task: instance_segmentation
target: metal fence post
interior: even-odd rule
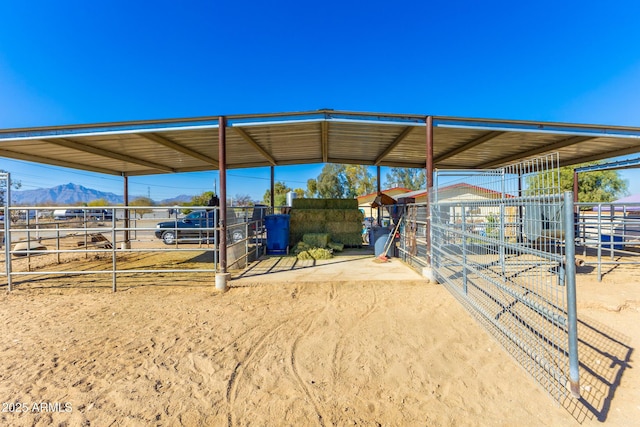
[[[117,236],[116,231],[116,217],[115,212],[112,212],[112,246],[112,291],[115,292],[117,291],[117,262],[116,245],[117,247],[116,240]],[[129,209],[126,206],[125,209]]]
[[[462,283],[464,294],[468,294],[468,290],[467,265],[467,239],[466,234],[467,230],[466,213],[466,208],[463,203],[461,210],[462,244],[462,249],[463,269],[462,273],[463,275],[462,279]]]
[[[567,301],[568,329],[569,359],[569,378],[571,394],[576,398],[580,398],[578,350],[577,329],[576,288],[575,240],[574,215],[573,217],[574,207],[573,196],[572,192],[564,192],[565,234],[565,265]]]
[[[11,229],[10,225],[11,221],[11,214],[9,209],[11,197],[11,183],[10,174],[6,173],[1,176],[0,177],[4,179],[6,183],[6,187],[4,205],[4,237],[5,259],[5,266],[7,278],[8,290],[10,293],[12,290],[11,263]]]

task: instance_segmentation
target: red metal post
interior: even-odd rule
[[[220,184],[219,229],[219,255],[221,273],[227,273],[227,239],[226,235],[227,209],[227,197],[226,174],[226,117],[220,115],[219,120],[219,172]]]
[[[380,166],[377,166],[376,171],[377,175],[377,194],[380,195],[381,193],[381,170]],[[382,210],[380,206],[378,206],[377,211],[377,216],[378,226],[382,226],[382,217],[381,219],[382,214]]]

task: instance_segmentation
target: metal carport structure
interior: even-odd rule
[[[179,119],[138,121],[0,130],[0,156],[15,159],[121,176],[124,181],[125,204],[128,198],[128,176],[220,170],[221,204],[226,204],[226,169],[271,166],[272,186],[274,166],[320,163],[339,163],[381,166],[425,168],[427,172],[427,187],[432,187],[433,169],[478,169],[493,168],[552,152],[558,152],[563,166],[640,152],[640,128],[634,127],[570,124],[532,121],[480,119],[443,116],[336,111],[322,108],[318,111],[217,116]],[[226,273],[226,251],[221,244],[222,269]],[[221,228],[225,226],[224,209],[221,205]]]

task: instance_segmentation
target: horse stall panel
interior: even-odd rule
[[[574,248],[568,251],[564,241],[567,227],[565,205],[567,198],[560,193],[557,154],[499,169],[482,171],[436,171],[434,190],[430,193],[431,265],[437,278],[539,383],[560,402],[577,392],[577,346],[575,339],[575,299],[568,296],[575,295],[575,271],[565,265]]]

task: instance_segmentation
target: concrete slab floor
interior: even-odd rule
[[[246,281],[253,283],[270,282],[308,282],[331,281],[365,281],[369,280],[412,281],[426,280],[423,276],[404,263],[398,258],[392,258],[387,262],[377,262],[372,250],[366,249],[348,249],[343,252],[334,254],[334,258],[327,260],[299,260],[293,256],[266,256],[250,264],[246,270],[233,272],[231,285],[236,284],[241,284]]]

